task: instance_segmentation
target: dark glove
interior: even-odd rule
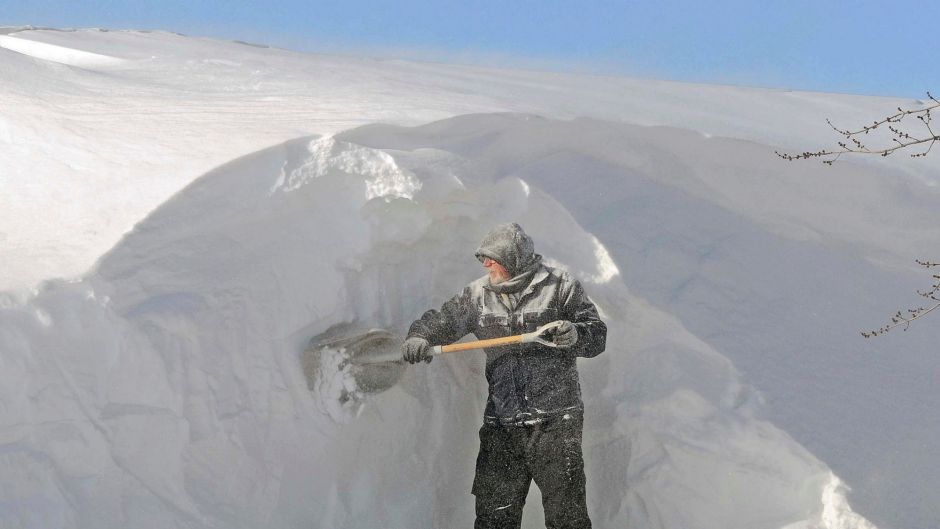
[[[430,363],[433,358],[431,347],[426,339],[419,337],[409,337],[402,344],[401,349],[404,360],[412,364],[422,361]]]
[[[562,321],[560,325],[554,330],[552,341],[560,348],[568,348],[576,344],[579,338],[579,334],[576,326],[571,321]]]

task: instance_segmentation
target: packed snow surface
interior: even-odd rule
[[[471,253],[495,222],[520,221],[548,262],[580,277],[611,328],[607,353],[580,364],[586,404],[585,442],[589,508],[597,527],[856,529],[934,528],[940,518],[940,427],[931,419],[939,405],[935,326],[923,325],[876,342],[863,342],[856,333],[912,301],[904,295],[930,280],[908,265],[940,245],[937,161],[841,161],[835,166],[785,164],[772,151],[829,144],[833,137],[821,118],[860,124],[909,101],[310,55],[165,33],[26,31],[0,34],[0,131],[0,258],[5,263],[0,300],[0,527],[451,527],[472,525],[471,479],[485,389],[479,352],[450,356],[409,368],[391,390],[363,395],[339,349],[320,356],[324,379],[310,387],[299,358],[310,339],[342,323],[385,328],[403,335],[410,321],[483,273]],[[533,488],[524,526],[539,527],[538,493]]]

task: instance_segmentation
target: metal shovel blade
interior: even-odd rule
[[[302,357],[302,363],[308,387],[312,389],[314,381],[321,366],[321,356],[324,350],[329,349],[342,351],[348,363],[358,389],[366,393],[379,393],[392,387],[398,382],[404,371],[405,367],[400,350],[401,338],[389,331],[382,329],[365,329],[346,324],[334,327],[322,334],[312,338]]]

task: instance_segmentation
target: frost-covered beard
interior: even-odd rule
[[[492,263],[488,266],[484,265],[488,271],[490,284],[495,285],[503,282],[511,278],[511,275],[500,265],[494,261],[488,260],[487,262]]]
[[[509,277],[504,276],[500,276],[497,272],[489,272],[489,280],[491,285],[496,285],[501,283],[505,281]]]

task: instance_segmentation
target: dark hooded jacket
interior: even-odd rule
[[[476,254],[478,258],[489,257],[505,267],[511,278],[492,286],[487,275],[473,282],[437,310],[429,310],[410,326],[408,337],[424,337],[433,345],[450,344],[471,333],[479,339],[497,338],[534,331],[537,327],[556,320],[569,320],[577,327],[579,339],[573,347],[565,349],[550,348],[539,344],[523,344],[486,349],[486,376],[489,386],[489,395],[485,413],[486,419],[509,423],[536,421],[553,415],[583,409],[575,358],[596,356],[605,350],[607,328],[579,282],[566,272],[543,265],[540,255],[534,253],[533,242],[517,223],[497,227],[486,236]]]

